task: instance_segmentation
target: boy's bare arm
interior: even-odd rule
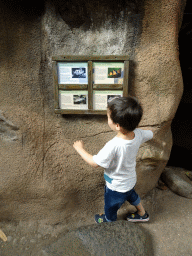
[[[74,142],[73,146],[77,152],[83,159],[85,161],[90,165],[93,167],[98,167],[98,165],[94,162],[93,158],[94,157],[90,154],[84,149],[84,145],[83,141],[79,140],[79,141]]]

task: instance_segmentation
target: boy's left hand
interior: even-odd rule
[[[73,146],[76,150],[82,148],[84,148],[84,142],[81,140],[74,142]]]

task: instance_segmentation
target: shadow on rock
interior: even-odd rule
[[[59,239],[59,240],[48,247],[43,249],[42,253],[46,256],[62,255],[73,256],[81,255],[88,256],[114,256],[118,255],[125,256],[135,256],[146,255],[152,256],[155,254],[153,252],[152,239],[151,235],[145,230],[141,227],[136,224],[121,220],[122,221],[111,222],[99,224],[95,224],[78,228],[78,229],[71,231]]]

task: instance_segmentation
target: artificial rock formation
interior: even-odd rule
[[[161,180],[175,193],[181,196],[192,199],[192,172],[185,169],[184,168],[174,167],[173,167],[170,166],[165,168],[161,175]]]
[[[55,223],[62,221],[67,224],[71,222],[78,224],[92,218],[95,212],[103,212],[103,191],[104,181],[102,168],[92,169],[77,155],[72,146],[73,142],[78,139],[83,139],[86,147],[91,154],[96,154],[105,143],[115,135],[107,125],[106,117],[100,116],[63,116],[54,114],[54,104],[52,66],[52,56],[57,55],[130,55],[129,93],[139,99],[144,109],[144,115],[140,126],[153,129],[155,136],[154,140],[142,146],[137,157],[137,172],[138,176],[137,191],[143,196],[154,188],[169,158],[172,145],[171,122],[175,114],[182,95],[183,88],[182,77],[179,60],[178,41],[178,34],[182,19],[182,15],[185,5],[185,1],[172,0],[120,1],[75,1],[61,1],[47,0],[27,5],[22,1],[0,1],[0,18],[1,22],[0,37],[0,70],[1,74],[0,87],[0,157],[1,161],[0,170],[0,218],[6,220],[44,219],[50,222]]]

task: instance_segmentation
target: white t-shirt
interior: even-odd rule
[[[106,182],[106,186],[110,189],[114,191],[122,192],[126,192],[130,190],[135,186],[136,182],[136,173],[135,169],[136,165],[136,156],[138,151],[141,144],[153,138],[153,132],[149,130],[143,130],[138,128],[134,130],[135,135],[134,139],[130,140],[125,140],[121,138],[115,137],[106,144],[98,153],[98,154],[93,156],[93,160],[101,167],[105,168],[104,177]]]

